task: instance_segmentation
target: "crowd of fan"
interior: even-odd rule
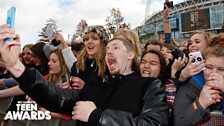
[[[19,65],[23,72],[19,73],[12,69],[13,65],[9,66],[11,59],[4,57],[5,53],[3,46],[10,48],[20,45],[14,43],[13,45],[7,46],[8,42],[4,42],[5,37],[13,36],[6,32],[11,32],[5,24],[0,27],[0,35],[3,34],[0,39],[1,47],[0,46],[1,58],[0,67],[1,71],[0,80],[0,98],[15,96],[7,111],[16,111],[16,105],[17,101],[23,101],[27,100],[27,95],[41,106],[41,111],[50,110],[53,118],[58,118],[62,120],[76,120],[76,125],[80,126],[85,125],[119,125],[123,126],[134,125],[160,125],[191,126],[206,123],[211,112],[224,112],[224,106],[223,96],[224,88],[224,33],[214,34],[207,32],[197,32],[192,34],[188,41],[177,42],[173,39],[172,43],[165,43],[162,39],[158,40],[154,39],[150,40],[143,46],[140,42],[138,36],[134,31],[127,29],[122,29],[118,31],[110,39],[103,26],[90,26],[85,29],[85,33],[81,42],[76,40],[72,41],[70,47],[65,41],[61,34],[57,32],[55,38],[56,42],[60,43],[59,46],[54,46],[49,43],[39,42],[35,44],[28,44],[24,46],[19,56],[19,59],[23,65]],[[203,56],[203,60],[192,63],[198,56],[188,56],[193,52],[199,51]],[[205,83],[198,82],[197,77],[204,79]],[[15,42],[19,42],[18,36],[14,36]],[[13,55],[9,48],[8,55]]]

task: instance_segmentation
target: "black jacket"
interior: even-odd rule
[[[105,95],[107,86],[106,83],[108,80],[109,76],[109,72],[108,67],[106,70],[103,77],[98,75],[98,70],[95,59],[92,59],[86,58],[85,66],[85,70],[83,71],[76,69],[76,64],[77,62],[74,63],[71,69],[71,76],[73,76],[81,78],[85,83],[85,85],[81,92],[80,91],[79,97],[84,101],[92,101],[99,107],[105,106],[105,100],[108,99],[107,95]]]
[[[163,126],[168,125],[168,108],[165,99],[165,91],[160,80],[153,78],[144,78],[140,77],[135,74],[131,74],[126,76],[121,75],[114,78],[108,83],[114,85],[114,89],[112,91],[111,96],[107,104],[106,109],[102,113],[98,122],[97,121],[98,125],[103,126]],[[89,121],[93,121],[91,117],[97,117],[94,111],[90,116]],[[89,122],[93,125],[97,125],[92,122]]]
[[[162,85],[161,81],[151,78],[143,78],[135,76],[130,78],[124,78],[120,81],[121,80],[115,80],[113,87],[107,89],[113,89],[106,92],[110,99],[105,101],[105,105],[107,109],[105,109],[100,117],[99,125],[106,126],[114,125],[127,126],[133,126],[150,125],[152,126],[167,125],[168,121],[168,108],[166,104],[164,87]],[[22,75],[18,78],[15,79],[20,83],[20,88],[34,100],[39,104],[48,110],[60,113],[71,114],[74,105],[76,101],[80,100],[80,93],[72,90],[61,89],[53,85],[43,78],[40,73],[33,69],[26,69]]]

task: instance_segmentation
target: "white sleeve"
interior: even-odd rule
[[[62,51],[61,51],[66,64],[70,72],[71,72],[71,67],[73,66],[74,62],[78,61],[77,60],[77,59],[73,53],[71,49],[71,47],[67,47],[69,48],[62,49]]]

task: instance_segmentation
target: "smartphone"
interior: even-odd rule
[[[70,80],[70,75],[68,74],[64,74],[66,75],[63,75],[61,79],[62,81],[62,83],[69,82]]]
[[[72,77],[70,77],[69,80],[70,87],[76,87],[72,85],[74,82],[72,79]]]
[[[164,9],[166,9],[165,5],[167,5],[168,8],[173,8],[174,6],[173,5],[173,1],[168,1],[170,2],[165,2],[164,5]]]
[[[61,44],[61,41],[59,40],[54,39],[52,40],[51,41],[52,45],[55,47],[56,47]]]
[[[55,34],[56,32],[54,28],[52,26],[48,25],[46,28],[45,33],[45,37],[46,35],[49,40],[53,40],[55,38]]]
[[[195,64],[199,62],[203,61],[203,59],[202,55],[200,51],[195,51],[197,52],[193,52],[189,53],[189,58],[193,57],[191,56],[195,56],[196,57],[192,60],[192,64]],[[206,68],[201,69],[203,70]]]
[[[192,75],[192,79],[201,87],[203,87],[205,83],[205,79],[204,76],[203,71],[198,74],[193,76]],[[198,52],[193,52],[189,53],[189,57],[195,56],[196,57],[192,60],[192,64],[195,64],[202,61],[203,59],[202,55],[200,51],[196,51]],[[204,70],[205,70],[205,66],[204,68],[201,69]]]
[[[175,48],[174,51],[173,49],[171,53],[175,59],[178,59],[179,57],[183,58],[184,54],[185,53],[180,50],[181,49]]]
[[[15,20],[15,18],[16,8],[12,6],[7,12],[7,17],[6,24],[9,24],[10,26],[10,28],[14,28]],[[9,41],[14,40],[12,38],[8,38],[4,41]]]
[[[79,86],[75,86],[72,84],[77,83],[77,81],[73,81],[72,79],[77,77],[73,76],[71,76],[69,80],[70,86],[73,87],[77,88]]]

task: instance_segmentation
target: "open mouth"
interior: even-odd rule
[[[199,50],[197,49],[191,49],[191,52],[195,52]]]
[[[87,48],[89,50],[93,50],[95,47],[92,45],[88,45]]]
[[[88,46],[88,49],[94,49],[94,47],[92,46]]]
[[[115,59],[111,57],[112,58],[108,58],[107,60],[109,69],[112,70],[114,70],[116,67],[116,63],[117,63],[116,59]]]
[[[147,70],[143,70],[142,75],[144,77],[150,77],[151,73],[151,72]]]

